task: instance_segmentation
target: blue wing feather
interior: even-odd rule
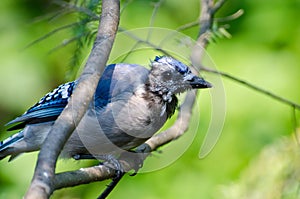
[[[61,85],[52,91],[47,94],[38,102],[24,113],[24,114],[19,117],[18,117],[6,124],[7,125],[9,125],[22,122],[22,124],[17,125],[7,130],[12,130],[24,127],[26,124],[31,123],[37,123],[50,121],[54,121],[60,114],[63,110],[67,104],[70,97],[75,87],[77,82],[73,81],[74,82],[69,82]]]
[[[112,64],[108,66],[107,66],[100,79],[96,89],[96,95],[94,95],[94,100],[96,108],[97,107],[105,107],[110,101],[112,96],[111,95],[111,90],[114,86],[113,75],[116,64]]]
[[[138,65],[124,64],[112,64],[107,66],[103,74],[98,83],[94,97],[94,104],[97,108],[101,108],[106,106],[112,99],[120,94],[129,93],[133,93],[137,86],[144,84],[150,70]],[[67,104],[73,91],[77,85],[77,81],[73,81],[61,85],[52,91],[47,94],[38,102],[24,113],[24,114],[18,117],[6,124],[9,125],[16,124],[16,125],[6,130],[13,130],[23,128],[26,124],[30,124],[53,121],[59,116]]]

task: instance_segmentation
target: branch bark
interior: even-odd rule
[[[119,0],[102,0],[102,12],[97,35],[92,51],[86,64],[84,70],[79,79],[79,82],[68,104],[62,113],[55,122],[41,149],[33,178],[30,186],[24,198],[32,199],[35,198],[41,199],[42,198],[48,198],[54,190],[55,168],[58,156],[65,143],[83,116],[91,100],[100,77],[103,71],[109,56],[113,43],[118,28],[120,8]]]

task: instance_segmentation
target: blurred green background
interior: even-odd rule
[[[248,167],[259,155],[264,148],[271,145],[276,147],[276,143],[284,137],[292,137],[294,129],[292,113],[292,108],[270,98],[231,81],[223,78],[226,96],[226,119],[222,133],[217,144],[209,155],[202,159],[198,158],[199,150],[206,132],[210,119],[210,99],[207,92],[201,93],[200,99],[201,118],[200,123],[194,119],[187,134],[200,125],[198,132],[192,143],[182,156],[169,166],[154,172],[139,174],[134,177],[126,176],[109,198],[225,198],[220,191],[220,187],[227,187],[233,182],[237,182]],[[281,0],[229,0],[216,16],[223,17],[232,14],[239,9],[243,9],[245,13],[239,19],[229,22],[230,27],[231,39],[217,39],[217,43],[211,43],[207,49],[209,55],[219,70],[227,72],[293,101],[300,103],[300,94],[299,90],[300,80],[300,25],[299,20],[300,0],[285,1]],[[69,80],[70,61],[74,52],[74,45],[70,45],[50,53],[50,50],[72,36],[72,31],[64,30],[31,47],[24,49],[26,45],[56,28],[76,21],[76,15],[68,15],[48,21],[40,20],[40,16],[46,15],[58,9],[58,5],[53,5],[50,0],[45,1],[31,0],[2,0],[0,6],[0,91],[1,95],[0,112],[0,138],[4,139],[12,133],[5,132],[4,124],[21,114],[47,92],[64,82]],[[19,157],[9,164],[6,159],[0,162],[0,198],[21,198],[29,186],[34,169],[37,153],[31,153]],[[199,15],[200,4],[195,0],[184,1],[168,0],[163,2],[154,20],[154,26],[173,29],[197,19]],[[137,0],[131,2],[122,13],[120,25],[127,29],[145,27],[149,26],[153,8],[153,2],[144,0]],[[55,192],[53,198],[96,198],[108,182],[106,181],[62,190]],[[58,165],[58,171],[65,171],[91,165],[91,161],[80,163],[70,160],[59,160]],[[152,157],[148,158],[145,164],[165,158],[163,153],[155,153]],[[182,32],[192,38],[196,39],[198,28],[196,27]],[[137,60],[144,63],[153,58],[141,55]],[[251,171],[258,172],[266,166],[262,163]],[[214,75],[205,73],[203,74],[209,81]],[[167,146],[173,148],[179,140]],[[276,156],[276,153],[271,153],[266,157]],[[193,113],[198,120],[197,113]],[[266,198],[262,196],[256,198]]]

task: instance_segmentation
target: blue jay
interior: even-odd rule
[[[99,156],[110,154],[118,154],[123,150],[129,150],[138,146],[155,134],[174,113],[177,106],[178,101],[175,95],[183,92],[189,89],[198,89],[211,87],[210,83],[192,73],[190,69],[184,64],[173,58],[165,56],[161,56],[156,58],[151,63],[151,69],[149,70],[142,66],[138,65],[120,63],[108,65],[99,81],[92,101],[82,119],[66,143],[61,153],[61,157],[78,159],[87,155]],[[47,94],[39,101],[22,115],[11,121],[6,125],[14,125],[7,130],[23,129],[0,143],[0,160],[10,155],[9,161],[21,153],[39,150],[52,126],[69,101],[71,95],[77,84],[77,80],[61,85]]]

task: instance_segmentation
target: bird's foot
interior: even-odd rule
[[[105,162],[100,162],[101,165],[104,165],[114,169],[116,172],[116,178],[119,178],[117,177],[123,174],[121,173],[125,173],[123,168],[119,161],[112,155],[94,155],[96,156],[89,154],[77,154],[72,156],[72,158],[75,160],[92,160],[97,159],[101,161],[107,161]]]
[[[102,164],[115,170],[118,171],[124,172],[124,170],[120,162],[115,156],[111,155],[98,155],[94,157],[99,160],[103,160],[105,162],[101,163]]]
[[[124,160],[126,162],[130,162],[131,164],[131,166],[134,171],[130,176],[134,176],[138,173],[139,169],[143,166],[143,163],[145,159],[145,153],[138,152],[134,151],[127,151],[129,152],[124,152],[120,157],[120,159]]]

